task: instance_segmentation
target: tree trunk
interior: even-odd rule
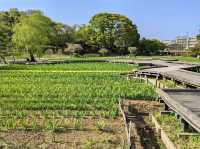
[[[36,60],[33,54],[34,53],[30,53],[30,62],[36,62]]]
[[[54,48],[53,48],[52,52],[53,50],[53,54],[56,54],[57,52],[57,47],[56,47]]]
[[[16,60],[14,55],[13,58],[13,62],[15,65]]]
[[[1,59],[3,60],[4,64],[7,64],[6,58],[4,56],[0,56]]]

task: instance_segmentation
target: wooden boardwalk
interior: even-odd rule
[[[165,78],[171,79],[184,84],[191,87],[200,88],[200,73],[189,71],[188,70],[188,69],[195,68],[200,68],[200,64],[187,63],[175,62],[170,62],[158,60],[151,60],[147,61],[126,61],[123,63],[135,64],[139,65],[140,66],[150,66],[149,68],[135,71],[134,74],[137,76],[152,76],[157,77],[161,76]],[[194,128],[194,129],[200,133],[200,89],[157,89],[158,94],[159,94],[165,103],[171,109],[180,116],[183,121],[183,123],[184,123],[186,127],[188,124]],[[124,62],[122,61],[118,61],[118,63],[122,63]]]
[[[193,89],[158,89],[157,91],[166,104],[174,111],[179,115],[191,126],[197,131],[200,132],[200,90],[196,89],[192,90]]]
[[[153,60],[151,61],[139,61],[131,62],[140,65],[144,65],[157,66],[157,68],[151,68],[139,70],[135,72],[136,74],[141,75],[150,75],[154,76],[156,75],[165,77],[185,84],[191,86],[198,88],[200,88],[200,73],[189,71],[185,70],[188,69],[196,67],[200,67],[200,64],[187,63],[175,62],[170,62],[158,60]]]
[[[171,71],[163,73],[161,73],[163,76],[168,77],[172,79],[183,83],[194,87],[199,88],[200,86],[200,73],[199,73],[188,71],[181,69],[179,70]]]

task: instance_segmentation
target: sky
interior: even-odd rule
[[[125,15],[131,19],[137,26],[140,33],[142,37],[159,39],[161,40],[174,39],[178,36],[182,36],[186,35],[191,36],[196,36],[200,28],[200,0],[0,0],[0,10],[2,11],[7,10],[11,8],[17,8],[21,10],[34,9],[38,9],[44,12],[44,14],[48,16],[55,21],[64,23],[69,25],[80,24],[87,24],[92,16],[100,12],[108,12],[117,13]]]

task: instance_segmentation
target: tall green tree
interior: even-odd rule
[[[6,56],[10,55],[9,54],[9,50],[8,52],[9,49],[8,47],[9,45],[9,40],[8,31],[9,33],[7,26],[4,25],[0,23],[0,59],[4,61],[5,64],[6,62],[6,58],[5,60]]]
[[[55,53],[59,50],[57,49],[62,49],[64,51],[65,46],[66,48],[66,43],[69,42],[74,42],[75,38],[75,32],[73,28],[67,25],[65,25],[61,23],[53,23],[52,26],[52,30],[50,38],[50,45],[49,45],[52,50],[53,48],[53,52]]]
[[[125,51],[128,52],[128,47],[133,46],[137,46],[140,36],[138,33],[136,25],[134,25],[132,21],[125,16],[117,14],[109,13],[100,13],[96,15],[90,20],[90,21],[88,25],[81,28],[81,32],[85,34],[87,39],[86,38],[87,43],[97,46],[100,50],[102,48],[106,48],[114,52],[120,52],[119,49],[127,50]]]
[[[166,45],[158,40],[154,40],[148,39],[143,38],[140,42],[139,48],[138,50],[138,54],[143,55],[156,55],[160,54],[160,52],[164,50],[166,47]]]
[[[197,40],[200,41],[200,34],[197,35]]]
[[[200,34],[198,34],[197,37],[198,43],[195,45],[196,46],[192,48],[192,50],[193,54],[199,58],[200,58]]]
[[[86,53],[90,52],[97,52],[98,48],[97,50],[97,46],[92,39],[92,35],[91,37],[93,30],[92,32],[92,28],[88,25],[77,25],[73,28],[75,28],[75,42],[79,44],[81,44],[84,49],[84,50]],[[95,50],[94,51],[92,50],[92,46]]]
[[[27,16],[23,16],[20,21],[16,26],[15,24],[14,30],[13,28],[14,34],[12,40],[12,41],[14,44],[17,51],[21,53],[25,53],[29,54],[30,58],[29,60],[33,62],[36,61],[35,56],[35,55],[40,56],[45,48],[47,47],[50,41],[50,34],[52,31],[51,24],[52,26],[52,21],[47,17],[40,13],[36,12],[34,12]]]
[[[15,8],[14,8],[7,11],[0,12],[0,57],[5,63],[6,61],[6,56],[13,54],[13,47],[11,39],[12,39],[13,31],[13,27],[19,22],[20,18],[23,14],[24,13]]]

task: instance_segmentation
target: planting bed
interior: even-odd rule
[[[163,105],[155,101],[137,100],[125,100],[123,103],[124,110],[129,124],[130,120],[131,121],[135,128],[131,134],[131,136],[132,148],[141,149],[165,149],[165,147],[155,130],[155,129],[151,121],[150,114],[155,112],[158,111],[163,108]]]
[[[181,123],[174,114],[164,115],[159,114],[161,113],[156,113],[155,116],[158,121],[161,125],[161,126],[167,134],[173,143],[176,145],[177,149],[199,149],[200,147],[200,136],[196,135],[197,136],[187,135],[179,136],[179,134],[183,132],[183,129]]]
[[[125,131],[118,107],[118,97],[137,99],[143,99],[150,100],[154,99],[156,95],[153,89],[137,79],[127,80],[119,75],[120,73],[134,69],[133,66],[121,64],[97,63],[79,64],[47,65],[14,65],[2,66],[0,69],[0,120],[0,148],[60,148],[72,147],[77,148],[119,148],[126,146]]]

